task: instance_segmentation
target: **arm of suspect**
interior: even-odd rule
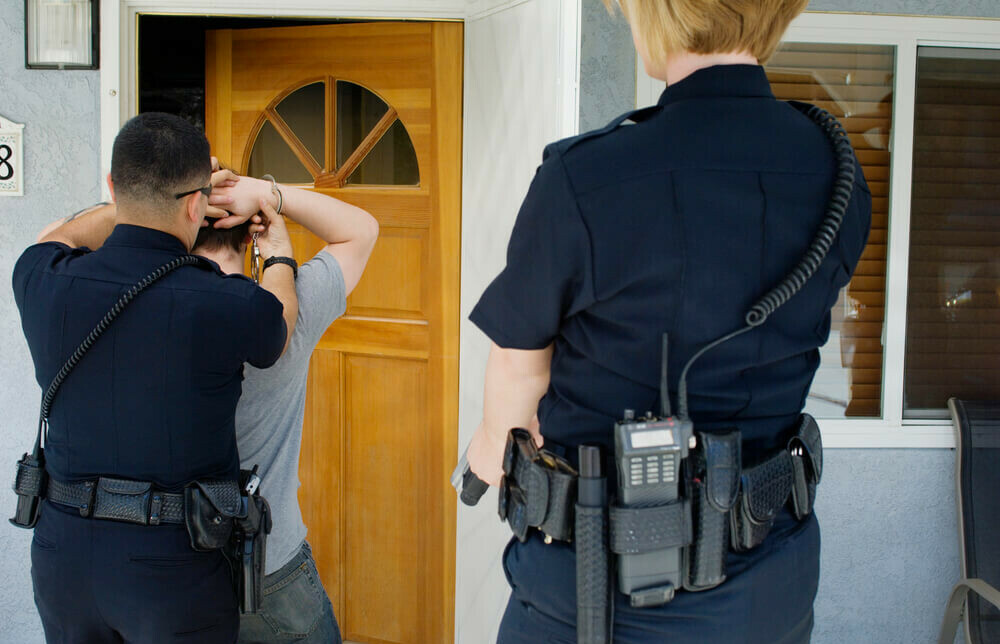
[[[298,301],[295,286],[294,272],[291,266],[281,263],[276,263],[264,270],[260,279],[260,286],[275,296],[283,306],[283,316],[286,328],[286,335],[282,353],[288,349],[298,317]],[[258,243],[263,260],[277,256],[292,257],[293,250],[288,232],[283,217],[277,214],[272,205],[265,199],[261,199],[258,207],[265,220],[259,215],[254,215],[250,229],[251,234],[259,232]]]
[[[280,184],[279,189],[282,196],[281,213],[328,243],[324,250],[336,258],[343,274],[347,294],[350,294],[359,281],[375,245],[379,230],[378,222],[365,210],[323,194]],[[254,211],[262,198],[274,203],[275,199],[272,195],[272,184],[268,181],[241,176],[239,181],[232,186],[214,191],[209,204],[223,206],[236,215]],[[234,216],[216,223],[216,227],[228,227],[239,223],[239,216]]]
[[[503,473],[501,466],[507,435],[511,428],[519,427],[528,429],[539,447],[543,444],[536,416],[539,401],[548,389],[553,345],[537,350],[522,350],[501,348],[493,342],[488,359],[485,380],[483,419],[469,445],[467,458],[471,469],[480,479],[491,485],[499,485]]]

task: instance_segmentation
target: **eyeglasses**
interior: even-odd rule
[[[175,194],[175,199],[179,199],[197,192],[200,192],[206,196],[206,198],[209,197],[213,189],[211,185]]]

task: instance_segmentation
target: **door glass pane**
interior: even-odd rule
[[[325,166],[325,82],[316,82],[298,89],[282,100],[275,109],[296,136],[305,146],[319,166]]]
[[[401,121],[397,120],[386,133],[347,180],[347,184],[410,185],[417,185],[419,181],[419,173],[416,155],[410,138]]]
[[[337,101],[336,118],[336,165],[339,169],[388,110],[387,104],[370,90],[351,82],[337,81],[336,86]]]
[[[818,105],[835,115],[847,130],[872,194],[872,227],[867,245],[850,283],[841,292],[833,311],[829,341],[820,349],[821,361],[806,403],[806,411],[817,417],[830,418],[849,416],[876,417],[881,415],[884,316],[891,131],[893,114],[894,47],[803,43],[785,43],[765,67],[776,98],[784,100],[798,100]]]
[[[247,175],[255,177],[259,177],[265,174],[271,174],[278,182],[293,184],[313,184],[313,177],[294,154],[292,150],[269,121],[265,121],[254,143],[249,161]]]
[[[918,48],[907,316],[906,349],[904,372],[904,418],[947,417],[947,398],[1000,400],[1000,51],[933,47]]]

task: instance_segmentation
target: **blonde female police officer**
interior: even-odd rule
[[[505,437],[510,427],[530,427],[537,442],[574,460],[578,444],[597,441],[611,450],[613,424],[625,408],[659,410],[660,335],[669,332],[671,389],[675,396],[680,367],[701,347],[739,327],[749,306],[788,272],[808,247],[823,217],[835,175],[834,155],[826,133],[807,116],[774,98],[762,67],[792,19],[804,9],[808,0],[620,0],[648,74],[668,84],[657,105],[596,131],[549,145],[518,216],[509,245],[506,267],[484,293],[470,318],[493,342],[487,368],[484,415],[468,452],[471,470],[490,484],[499,484]],[[859,170],[840,232],[825,260],[805,287],[761,326],[707,353],[688,374],[690,416],[699,432],[736,427],[742,432],[743,463],[759,461],[785,445],[796,425],[829,332],[831,308],[858,263],[870,227],[870,194]],[[615,644],[665,642],[673,644],[796,644],[809,641],[819,572],[819,527],[813,514],[800,523],[783,509],[764,543],[749,552],[728,554],[728,580],[711,591],[678,594],[670,603],[654,608],[632,608],[624,594],[616,593],[614,631]],[[546,543],[536,530],[524,544],[512,539],[502,562],[513,591],[500,628],[499,643],[575,642],[575,557],[572,544]]]

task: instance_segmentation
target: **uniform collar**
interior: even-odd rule
[[[180,255],[187,254],[188,250],[178,238],[168,233],[150,228],[127,224],[117,224],[102,246],[109,247],[114,246],[139,248],[166,251]]]
[[[774,98],[769,82],[762,66],[758,65],[733,64],[729,65],[718,65],[698,70],[676,83],[667,87],[661,95],[658,104],[663,106],[682,100],[702,98],[716,98],[755,97]]]

